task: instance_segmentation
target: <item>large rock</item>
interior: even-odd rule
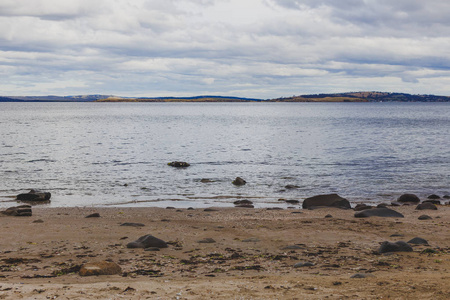
[[[407,242],[408,244],[421,245],[429,245],[427,240],[424,239],[419,237],[416,237],[412,239]]]
[[[394,210],[387,208],[372,208],[374,209],[364,210],[360,212],[354,214],[355,217],[360,218],[376,216],[381,217],[389,217],[402,218],[405,216],[400,213]]]
[[[178,161],[175,161],[168,163],[168,165],[173,167],[180,168],[185,168],[190,166],[190,164],[186,162]]]
[[[232,181],[232,184],[239,186],[247,184],[246,183],[246,181],[240,177],[236,177],[234,181]]]
[[[361,211],[369,209],[372,209],[373,207],[366,204],[357,204],[354,209],[356,211]]]
[[[403,241],[391,242],[386,241],[382,243],[378,251],[379,253],[398,252],[412,252],[413,250],[411,246],[407,243]]]
[[[141,237],[135,241],[127,244],[127,248],[145,248],[154,247],[163,248],[167,248],[168,246],[166,242],[151,235],[146,235]]]
[[[1,211],[2,214],[10,216],[32,216],[32,210],[30,205],[20,205],[22,206],[12,207],[11,207],[5,210],[6,211]]]
[[[413,194],[402,194],[397,200],[397,202],[406,203],[419,203],[420,201],[419,197]]]
[[[437,210],[438,208],[433,203],[427,202],[423,202],[425,203],[422,203],[418,205],[417,204],[416,210]]]
[[[349,201],[344,198],[343,198],[336,194],[327,194],[323,195],[319,195],[308,198],[304,200],[302,205],[303,209],[313,209],[319,207],[333,207],[345,209],[350,209],[351,207]]]
[[[80,277],[81,276],[88,276],[109,275],[114,275],[119,274],[123,271],[122,270],[120,266],[113,262],[103,261],[99,262],[88,263],[82,266],[79,272]]]
[[[37,190],[32,189],[27,193],[20,194],[16,196],[16,199],[20,201],[23,201],[28,202],[26,201],[33,202],[43,202],[50,201],[51,195],[51,193],[49,192],[45,192]]]

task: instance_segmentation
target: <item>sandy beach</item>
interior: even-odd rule
[[[124,208],[60,208],[32,207],[32,217],[0,216],[1,231],[0,248],[0,299],[450,299],[450,206],[438,206],[438,210],[417,211],[413,205],[393,208],[403,214],[405,218],[355,218],[353,210],[326,208],[311,210],[277,210],[238,208],[198,209]],[[83,264],[100,261],[112,261],[122,268],[118,275],[80,276],[79,271]],[[408,241],[416,236],[426,239],[429,245],[412,245],[413,252],[397,252],[381,254],[377,251],[383,241]],[[169,247],[156,251],[147,251],[140,248],[130,249],[125,245],[148,233],[169,243]],[[432,219],[419,221],[418,216],[428,214]],[[140,223],[145,226],[120,226],[124,223]],[[92,213],[98,213],[101,217],[85,218]]]

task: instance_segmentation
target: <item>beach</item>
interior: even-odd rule
[[[450,206],[439,205],[437,210],[418,211],[411,205],[393,208],[405,218],[355,218],[353,209],[320,208],[315,210],[230,208],[200,209],[101,207],[55,208],[32,206],[32,217],[0,216],[1,231],[0,250],[0,299],[326,299],[448,299],[450,295],[450,233],[448,229],[450,222]],[[114,275],[80,276],[79,271],[83,264],[100,261],[114,262],[120,266],[121,272]],[[412,245],[413,252],[377,253],[381,242],[408,241],[416,236],[428,240],[428,245]],[[168,247],[153,251],[140,248],[127,248],[127,244],[149,234],[168,242]],[[417,219],[424,214],[431,216],[429,220]],[[85,218],[96,212],[98,217]]]

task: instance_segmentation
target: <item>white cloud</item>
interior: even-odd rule
[[[447,17],[450,12],[450,2],[433,0],[427,1],[348,0],[342,1],[320,0],[225,0],[221,1],[207,0],[138,0],[134,1],[118,0],[69,0],[63,1],[41,0],[2,0],[0,4],[0,74],[5,74],[0,94],[81,94],[89,92],[125,95],[195,95],[203,93],[268,98],[295,94],[368,89],[435,93],[432,89],[450,95],[448,80],[450,64],[450,21]],[[422,84],[434,80],[435,84]],[[50,82],[55,82],[53,90]]]

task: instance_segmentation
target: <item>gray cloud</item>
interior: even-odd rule
[[[268,98],[295,94],[355,90],[382,90],[450,94],[448,89],[450,58],[449,19],[450,5],[442,1],[340,1],[228,0],[224,1],[202,0],[191,1],[179,0],[94,1],[4,0],[0,4],[0,94],[49,94],[100,93],[143,96],[215,94]]]

